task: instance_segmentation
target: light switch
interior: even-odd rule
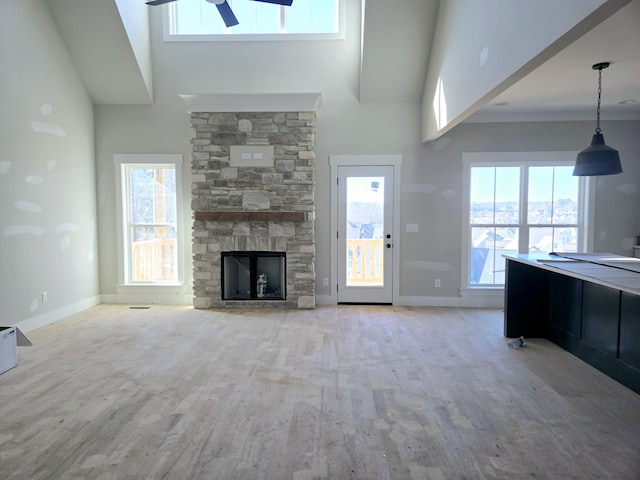
[[[419,231],[419,229],[418,224],[407,224],[406,227],[406,232],[413,233],[415,233]]]
[[[260,152],[255,152],[257,153],[253,153],[253,159],[263,159],[263,154]]]

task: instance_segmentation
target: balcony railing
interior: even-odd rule
[[[177,252],[176,239],[158,239],[154,240],[132,242],[133,265],[132,280],[136,282],[173,282],[177,281]]]
[[[383,253],[384,243],[383,239],[347,239],[347,285],[383,285]]]

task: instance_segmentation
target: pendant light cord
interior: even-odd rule
[[[601,96],[602,88],[602,66],[601,66],[597,69],[599,70],[598,87],[597,113],[596,133],[599,134],[601,133],[600,124]]]

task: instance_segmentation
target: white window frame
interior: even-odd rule
[[[220,34],[180,34],[172,33],[173,29],[173,17],[176,7],[173,2],[162,5],[163,29],[163,38],[165,42],[222,42],[235,41],[276,41],[341,40],[345,40],[345,6],[346,0],[336,0],[338,5],[337,12],[338,17],[337,19],[338,31],[333,33],[290,33],[262,34],[258,33],[254,34],[234,34],[231,29],[225,28],[226,33]],[[282,23],[282,15],[286,15],[286,6],[280,6],[273,4],[274,8],[280,8]]]
[[[182,154],[113,154],[116,171],[116,193],[119,279],[120,285],[127,286],[176,286],[184,284],[184,275],[183,254],[184,250],[183,239],[182,200],[182,178],[181,174],[183,159]],[[130,243],[130,230],[128,226],[128,220],[124,208],[127,204],[128,187],[124,183],[128,181],[124,173],[127,167],[144,165],[149,166],[171,166],[175,167],[176,181],[176,233],[178,273],[176,282],[143,282],[131,280],[131,253],[129,249]]]
[[[463,185],[462,246],[461,279],[462,283],[461,290],[504,289],[502,285],[478,285],[469,283],[470,273],[471,244],[470,203],[471,167],[520,167],[520,195],[519,252],[528,251],[527,236],[522,234],[529,226],[526,216],[528,185],[524,167],[549,166],[567,166],[574,165],[577,154],[575,151],[550,151],[548,152],[465,152],[462,156],[464,169],[463,176]],[[595,201],[594,177],[579,177],[579,199],[578,228],[580,233],[578,241],[578,250],[584,252],[590,251],[593,244],[593,216]]]

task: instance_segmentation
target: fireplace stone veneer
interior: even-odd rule
[[[192,206],[194,217],[192,234],[193,248],[194,308],[248,307],[315,308],[314,168],[315,156],[315,112],[193,112],[190,119],[195,132],[192,141]],[[223,300],[221,286],[221,253],[227,251],[263,251],[286,252],[286,299],[278,301],[253,299],[249,301]],[[273,166],[230,166],[231,146],[274,146]]]

